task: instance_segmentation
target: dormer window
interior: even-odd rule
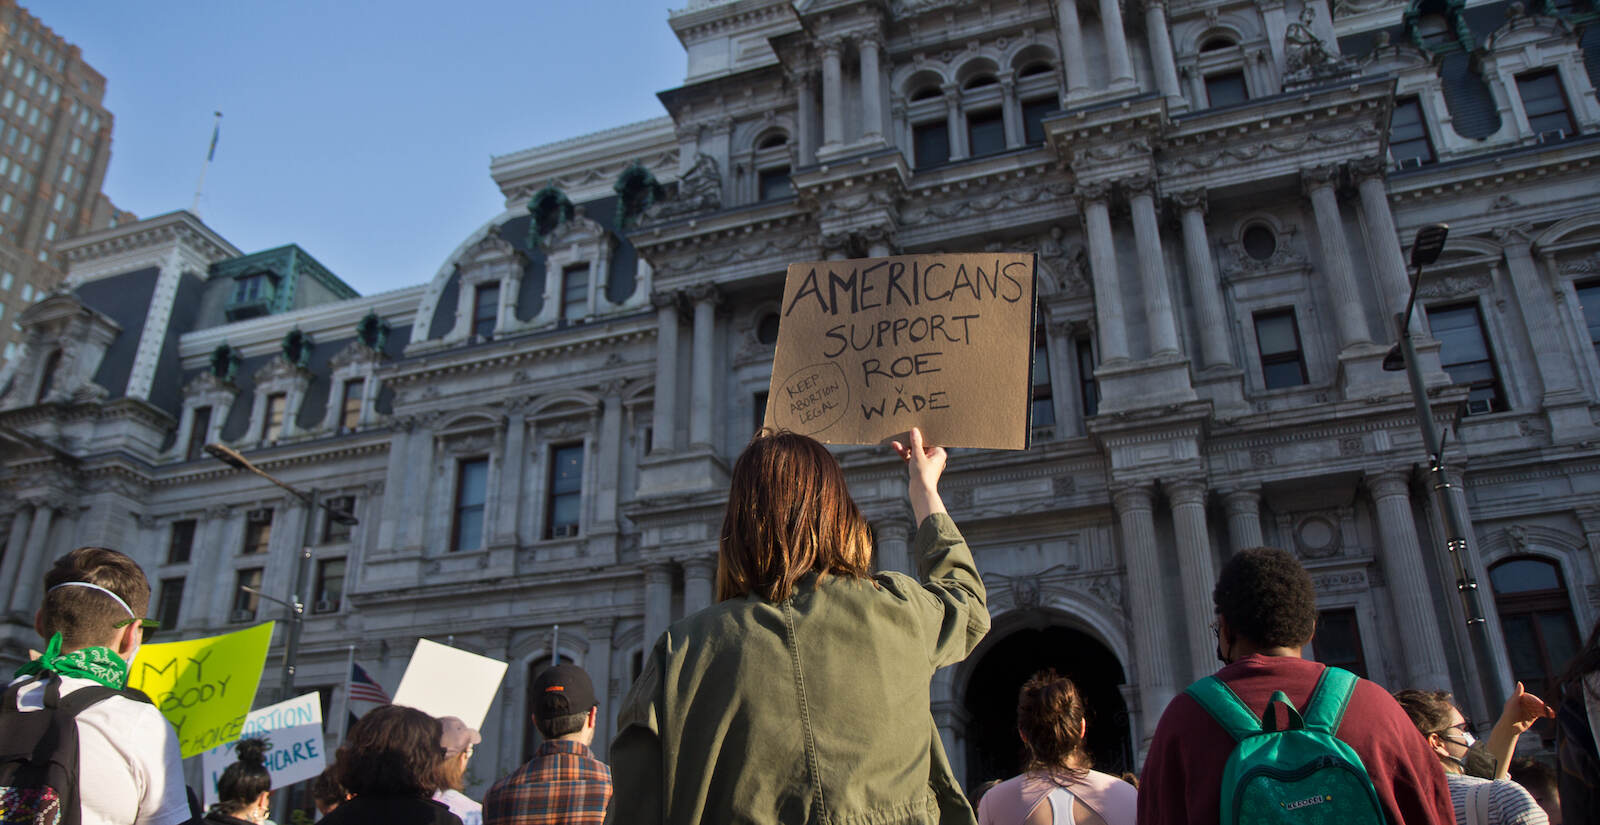
[[[259,272],[235,278],[235,285],[226,310],[229,321],[237,321],[269,314],[276,290],[276,277],[269,272]]]

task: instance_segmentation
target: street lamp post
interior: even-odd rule
[[[263,478],[293,495],[307,507],[302,539],[295,561],[292,590],[287,601],[268,596],[257,589],[240,586],[243,590],[286,606],[290,610],[291,618],[285,648],[280,701],[292,698],[295,670],[305,611],[305,600],[302,596],[309,572],[315,525],[314,512],[320,505],[337,524],[358,525],[358,520],[351,514],[319,501],[319,491],[315,488],[303,491],[285,483],[257,467],[236,450],[218,443],[210,443],[203,447],[209,454],[232,467],[250,472]]]
[[[1383,369],[1390,371],[1404,370],[1408,376],[1417,418],[1429,460],[1428,474],[1445,533],[1445,550],[1452,566],[1489,714],[1496,714],[1505,700],[1492,655],[1487,623],[1483,611],[1467,536],[1471,528],[1468,515],[1454,493],[1444,465],[1443,442],[1433,418],[1410,327],[1423,267],[1435,262],[1442,251],[1448,232],[1447,224],[1428,224],[1419,230],[1412,248],[1410,262],[1413,269],[1410,292],[1405,310],[1395,316],[1398,341],[1383,360]]]

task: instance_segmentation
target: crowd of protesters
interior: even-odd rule
[[[393,705],[372,709],[351,727],[332,764],[310,787],[322,823],[529,825],[624,823],[958,823],[962,825],[1152,825],[1252,821],[1590,825],[1600,819],[1600,622],[1569,665],[1553,705],[1517,686],[1482,743],[1450,693],[1390,689],[1301,657],[1316,628],[1315,593],[1309,574],[1290,553],[1272,548],[1244,549],[1224,563],[1213,592],[1219,670],[1172,699],[1159,720],[1139,776],[1097,772],[1085,746],[1092,709],[1071,679],[1043,669],[1018,687],[1016,714],[1022,773],[963,790],[954,775],[929,704],[935,670],[965,660],[989,629],[985,590],[970,551],[937,492],[948,456],[914,430],[893,447],[908,468],[917,577],[874,570],[871,534],[830,451],[812,439],[786,432],[759,433],[734,465],[719,547],[717,604],[673,624],[647,653],[642,671],[620,707],[608,766],[591,749],[600,708],[591,678],[575,664],[556,665],[535,678],[530,714],[544,740],[529,761],[491,785],[480,804],[465,793],[468,765],[483,736],[460,720]],[[113,549],[87,547],[60,558],[46,575],[46,595],[34,621],[45,651],[17,672],[0,705],[0,821],[245,825],[268,821],[272,796],[263,740],[241,739],[205,813],[185,786],[175,731],[141,693],[126,688],[128,668],[148,634],[149,583],[135,562]],[[1515,756],[1520,734],[1552,718],[1558,748],[1543,760]]]

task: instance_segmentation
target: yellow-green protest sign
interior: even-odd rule
[[[176,642],[144,645],[140,648],[130,672],[129,685],[146,693],[177,732],[182,757],[187,758],[238,738],[252,705],[261,677],[275,623],[270,622],[226,635]]]

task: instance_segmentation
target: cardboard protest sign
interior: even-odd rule
[[[919,426],[933,445],[1025,449],[1030,435],[1032,357],[1034,350],[1035,262],[1033,254],[976,253],[909,256],[790,264],[788,269],[764,425],[794,431],[831,444],[876,444]]]
[[[271,788],[275,789],[318,776],[326,766],[320,697],[318,693],[312,692],[296,698],[253,711],[248,714],[240,732],[240,739],[255,737],[267,740],[271,746],[266,755],[266,767],[271,776]],[[202,761],[204,802],[207,807],[218,801],[217,784],[223,771],[237,759],[235,741],[202,752]]]
[[[394,704],[416,708],[436,717],[455,716],[475,730],[480,729],[508,666],[503,662],[420,638],[393,699]]]
[[[238,738],[260,682],[274,623],[270,622],[230,634],[185,641],[144,645],[140,649],[130,671],[129,686],[144,691],[176,729],[182,757],[186,758]]]

